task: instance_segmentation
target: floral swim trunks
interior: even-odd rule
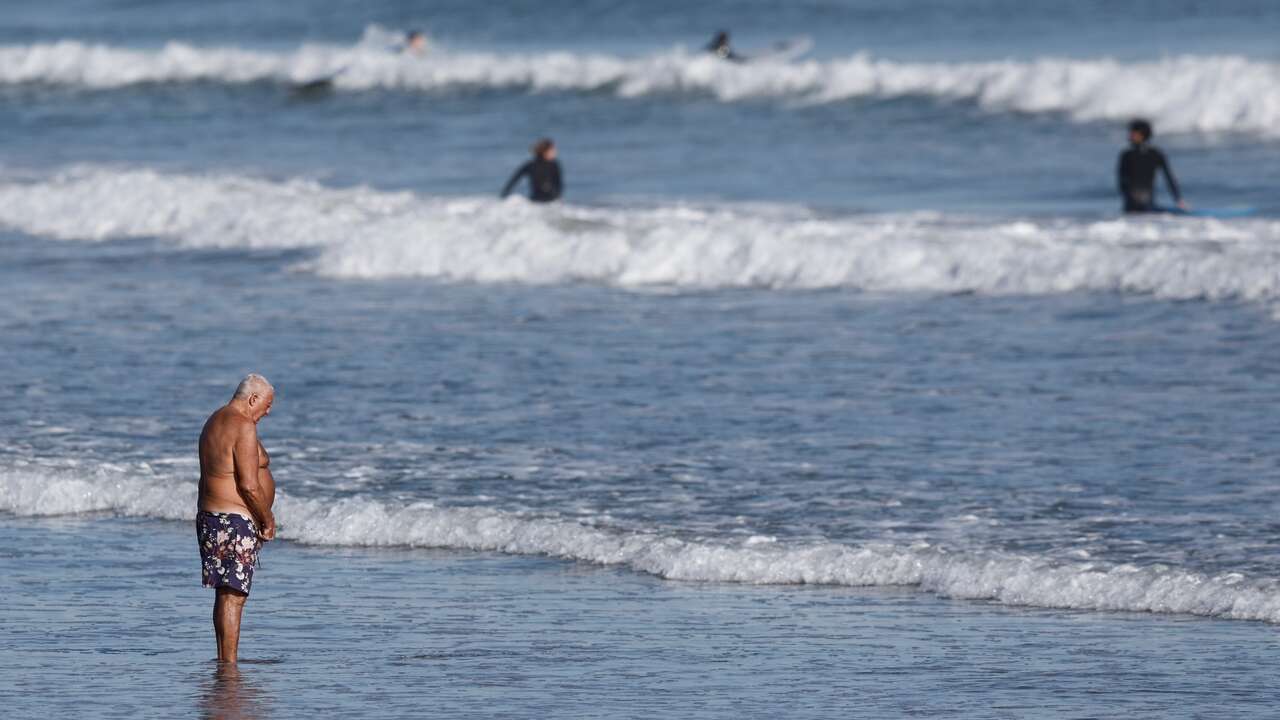
[[[254,571],[257,565],[261,543],[254,521],[239,514],[201,511],[197,513],[196,528],[202,562],[202,586],[216,588],[226,587],[247,595],[250,591]]]

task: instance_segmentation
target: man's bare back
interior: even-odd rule
[[[205,424],[199,440],[200,477],[198,507],[207,512],[239,514],[256,522],[263,540],[270,540],[275,534],[275,521],[271,509],[275,494],[274,480],[269,468],[269,457],[259,441],[256,430],[256,421],[268,414],[273,397],[264,398],[251,403],[247,399],[237,398],[213,413]]]

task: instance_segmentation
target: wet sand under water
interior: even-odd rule
[[[208,616],[213,596],[200,587],[194,535],[183,523],[98,517],[0,520],[0,587],[9,605],[0,624],[0,686],[15,691],[5,702],[7,717],[166,717],[259,718],[349,714],[373,717],[470,716],[561,717],[802,717],[911,715],[929,717],[1172,717],[1252,711],[1279,701],[1269,663],[1278,630],[1270,625],[1175,616],[1020,609],[939,598],[910,590],[803,586],[769,587],[669,582],[630,572],[541,558],[426,550],[319,548],[278,541],[269,545],[246,613],[239,672],[218,674]]]

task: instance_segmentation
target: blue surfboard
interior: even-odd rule
[[[1248,217],[1256,214],[1257,209],[1253,207],[1231,207],[1227,208],[1194,208],[1186,211],[1180,208],[1168,208],[1167,212],[1181,216],[1226,219]]]
[[[807,36],[797,36],[775,43],[766,49],[745,53],[745,59],[754,62],[760,61],[779,62],[790,62],[799,58],[809,52],[813,47],[813,40]]]
[[[334,81],[351,67],[345,66],[337,70],[312,80],[296,83],[291,86],[291,92],[298,96],[311,96],[325,94],[334,89]]]

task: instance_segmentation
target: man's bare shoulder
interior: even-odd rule
[[[247,433],[256,437],[256,431],[255,424],[249,419],[229,405],[220,408],[212,413],[206,422],[202,434],[202,439],[213,435],[238,437]]]

